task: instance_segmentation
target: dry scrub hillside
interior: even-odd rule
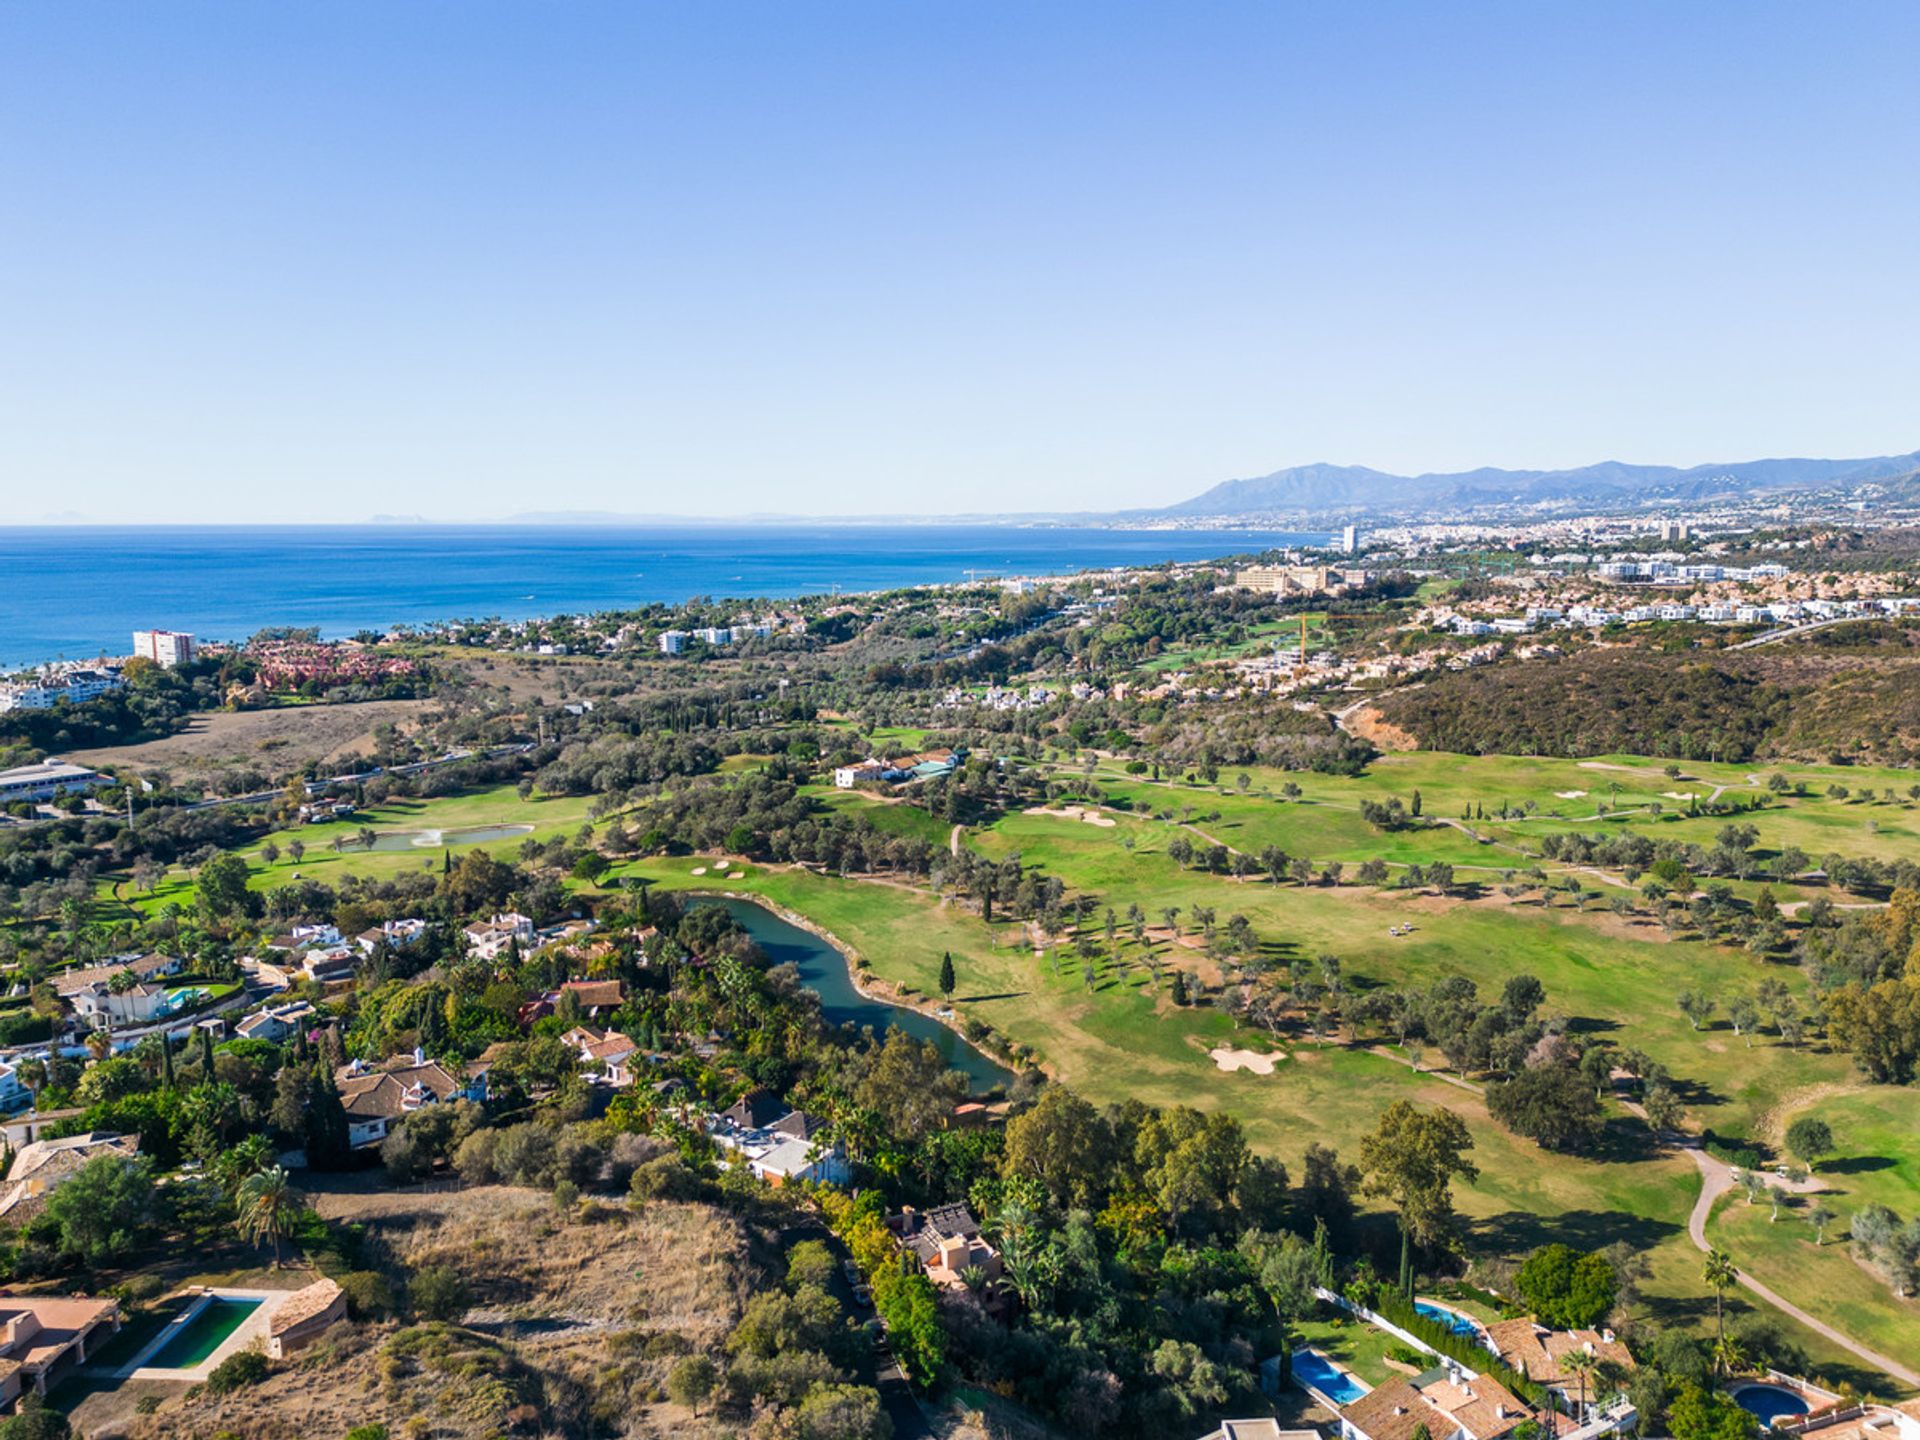
[[[450,1266],[468,1283],[473,1304],[459,1323],[356,1321],[342,1326],[256,1387],[221,1399],[189,1392],[121,1431],[133,1440],[196,1440],[335,1440],[357,1425],[384,1424],[394,1440],[489,1440],[493,1437],[659,1437],[697,1433],[688,1414],[663,1400],[665,1371],[681,1352],[715,1345],[739,1318],[750,1283],[749,1237],[729,1215],[706,1207],[657,1202],[638,1213],[610,1206],[589,1207],[581,1218],[563,1222],[547,1194],[505,1187],[485,1187],[440,1194],[404,1193],[354,1197],[352,1215],[366,1224],[373,1250],[392,1256],[386,1271],[397,1282],[430,1266]]]
[[[139,772],[164,771],[177,784],[204,784],[215,793],[226,793],[223,777],[248,769],[274,776],[290,773],[313,761],[329,774],[373,753],[375,728],[391,724],[405,734],[436,706],[433,700],[403,699],[332,705],[305,705],[253,711],[195,713],[177,734],[141,743],[68,752],[67,757],[81,764],[123,766]]]

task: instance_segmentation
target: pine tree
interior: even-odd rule
[[[956,975],[951,952],[944,952],[939,978],[940,989],[944,997],[951,997],[956,986]]]
[[[330,1073],[323,1067],[317,1070],[316,1081],[311,1090],[306,1116],[308,1162],[316,1168],[339,1168],[347,1162],[351,1152],[349,1123],[336,1086]]]

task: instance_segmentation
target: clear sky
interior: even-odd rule
[[[1920,447],[1920,7],[1912,4],[1438,4],[698,3],[12,0],[0,8],[0,524],[74,511],[93,519],[357,520],[382,511],[456,520],[562,508],[715,514],[1107,508],[1174,501],[1222,479],[1320,459],[1404,470],[1894,453]]]

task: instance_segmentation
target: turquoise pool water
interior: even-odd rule
[[[216,1296],[173,1334],[145,1364],[157,1368],[186,1369],[201,1364],[219,1347],[262,1302],[256,1299],[220,1297]]]
[[[1349,1404],[1368,1393],[1368,1387],[1346,1372],[1337,1368],[1328,1359],[1309,1347],[1301,1347],[1292,1351],[1291,1366],[1294,1380],[1303,1386],[1309,1386],[1338,1405]]]
[[[1474,1321],[1464,1315],[1428,1301],[1416,1301],[1415,1309],[1422,1315],[1443,1325],[1456,1334],[1475,1339],[1479,1338],[1480,1330]]]

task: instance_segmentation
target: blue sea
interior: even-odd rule
[[[133,629],[174,629],[215,640],[239,640],[267,626],[318,626],[327,638],[402,624],[479,617],[526,618],[709,597],[771,597],[962,581],[971,570],[982,577],[1066,573],[1088,568],[1203,559],[1285,545],[1326,544],[1331,537],[1273,532],[1022,527],[1005,525],[878,526],[822,525],[604,527],[406,525],[318,527],[0,527],[0,667],[129,651]]]

